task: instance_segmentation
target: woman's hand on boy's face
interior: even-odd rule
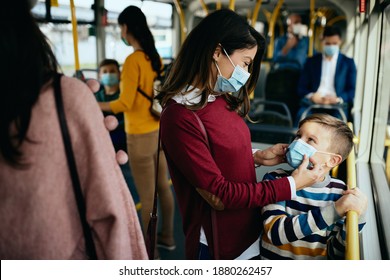
[[[296,185],[296,190],[299,190],[312,185],[317,182],[323,181],[324,177],[327,172],[328,171],[324,169],[320,166],[322,165],[316,161],[312,158],[309,159],[305,154],[304,158],[300,166],[296,169],[294,171],[291,176],[293,177]],[[312,167],[313,168],[308,168],[309,164],[310,162]]]
[[[288,144],[276,144],[266,149],[261,151],[257,151],[255,155],[254,154],[255,162],[256,164],[261,165],[271,166],[286,162],[285,157],[286,150],[288,146]]]

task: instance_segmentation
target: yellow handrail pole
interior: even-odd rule
[[[281,7],[284,1],[285,0],[279,0],[277,4],[272,13],[270,22],[269,23],[269,28],[268,35],[270,38],[270,39],[267,52],[267,58],[271,58],[273,57],[274,45],[274,36],[275,38],[274,30],[277,17],[279,13]]]
[[[329,26],[333,25],[334,23],[342,20],[346,20],[346,17],[344,16],[337,16],[333,18],[328,21],[326,25]]]
[[[345,258],[348,260],[359,260],[360,258],[359,240],[358,221],[358,215],[356,211],[348,211],[346,217],[346,251]],[[353,189],[356,188],[356,176],[355,155],[355,151],[354,146],[347,159],[347,184],[349,189]],[[348,125],[353,132],[353,125],[349,121]]]
[[[71,17],[72,25],[73,40],[74,50],[75,64],[75,68],[76,72],[80,70],[80,66],[78,48],[78,39],[77,24],[75,7],[74,2],[73,0],[70,0]]]
[[[257,0],[252,16],[251,23],[252,27],[254,27],[258,17],[258,14],[260,10],[262,4],[262,0]]]
[[[175,7],[180,19],[181,33],[181,42],[183,43],[186,37],[187,29],[185,21],[185,18],[183,10],[181,5],[179,1],[180,0],[174,0]]]
[[[233,11],[235,11],[235,0],[230,0],[229,3],[229,7],[228,8]]]
[[[220,10],[222,7],[222,5],[221,0],[217,0],[216,5],[216,10]]]
[[[314,34],[314,30],[315,18],[315,0],[310,0],[310,25],[308,34],[309,38],[309,42],[308,57],[311,57],[313,54]]]
[[[263,8],[262,11],[264,15],[266,18],[268,24],[270,24],[271,18],[271,12],[270,12],[266,9]]]
[[[331,171],[332,175],[332,177],[337,178],[338,176],[338,174],[339,166],[334,166],[336,167],[333,167]]]
[[[206,14],[206,16],[209,12],[206,4],[204,0],[199,0],[202,7]]]

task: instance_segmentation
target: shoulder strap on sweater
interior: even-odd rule
[[[78,173],[74,156],[69,130],[67,124],[64,108],[63,102],[60,82],[62,74],[56,74],[54,81],[54,86],[55,100],[59,122],[60,122],[61,131],[66,153],[68,165],[72,181],[75,196],[78,208],[79,215],[82,225],[86,246],[86,251],[90,259],[97,259],[96,251],[92,236],[92,233],[86,219],[86,209],[82,192]]]

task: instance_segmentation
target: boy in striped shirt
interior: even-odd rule
[[[262,215],[264,230],[262,235],[260,252],[263,259],[343,259],[345,248],[345,214],[350,210],[356,211],[359,215],[359,232],[365,224],[364,214],[367,208],[367,198],[359,189],[349,190],[343,181],[332,178],[328,173],[321,182],[296,192],[296,197],[291,200],[269,205],[262,208]],[[297,168],[301,163],[305,155],[311,158],[323,168],[329,171],[344,161],[351,151],[353,144],[353,133],[345,123],[338,119],[326,114],[313,114],[301,121],[295,140],[289,146],[286,153],[286,160],[292,167]],[[263,180],[271,180],[290,175],[292,171],[278,169],[265,175]]]

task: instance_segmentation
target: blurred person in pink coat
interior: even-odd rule
[[[0,77],[2,96],[2,106],[0,113],[0,259],[88,259],[83,231],[74,194],[56,108],[53,87],[53,80],[57,73],[58,64],[49,45],[30,12],[32,0],[4,1],[0,13],[0,23],[3,29],[0,39],[0,58],[3,64]],[[61,85],[62,97],[86,210],[86,219],[92,234],[98,259],[147,259],[145,245],[134,203],[117,162],[114,149],[109,134],[104,125],[103,116],[90,89],[82,81],[62,76]]]

